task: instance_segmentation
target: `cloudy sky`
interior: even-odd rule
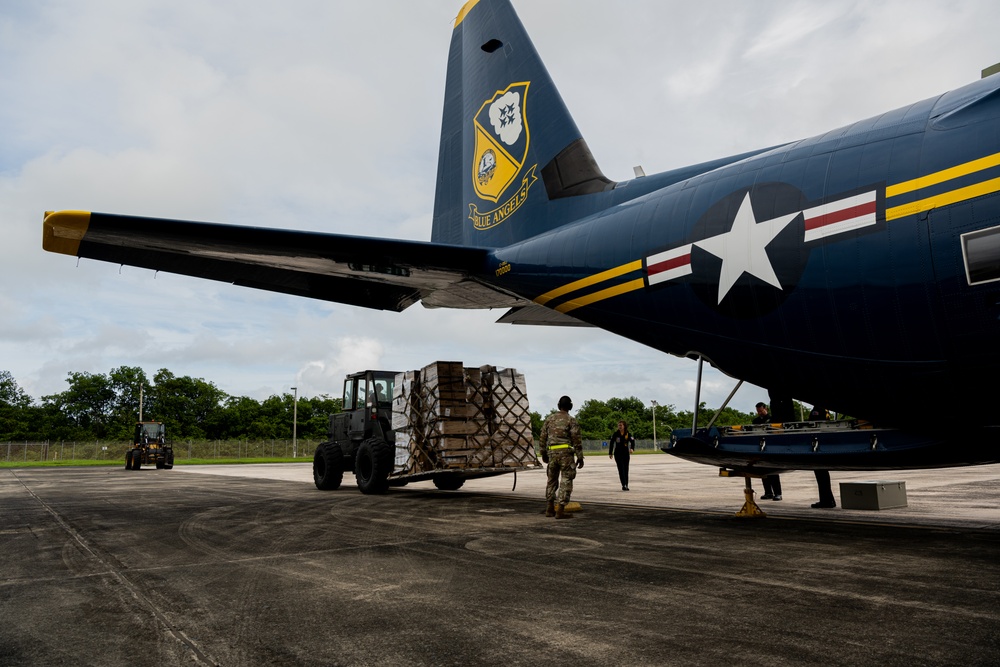
[[[632,396],[691,409],[696,364],[664,355],[602,331],[493,325],[502,312],[426,310],[417,305],[400,314],[370,311],[46,253],[41,250],[42,211],[72,209],[421,240],[429,240],[447,51],[460,0],[386,0],[374,4],[328,0],[3,0],[0,14],[0,363],[33,398],[64,391],[68,371],[104,373],[123,364],[211,380],[227,393],[262,398],[298,387],[300,395],[339,394],[343,373],[369,367],[406,370],[440,359],[519,368],[526,376],[532,407],[545,415],[563,392],[577,400]],[[514,0],[515,6],[605,174],[616,181],[631,178],[634,164],[652,173],[809,136],[965,85],[999,59],[1000,4],[990,0],[944,2],[919,0],[782,2],[637,0]],[[736,383],[714,371],[707,375],[703,399],[718,406]],[[747,411],[766,393],[749,385],[739,391],[733,407]]]

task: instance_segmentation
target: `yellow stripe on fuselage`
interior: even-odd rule
[[[957,203],[980,196],[1000,191],[1000,178],[993,178],[904,204],[885,208],[887,221],[921,213],[932,209]],[[886,187],[886,199],[913,192],[1000,165],[1000,153],[996,153],[933,173]]]
[[[961,202],[976,197],[1000,191],[1000,177],[953,190],[934,196],[886,209],[886,221],[919,213],[943,206]]]
[[[631,262],[573,282],[539,296],[534,299],[536,303],[542,305],[553,299],[566,294],[627,273],[632,271],[641,269],[642,265],[642,260],[636,260]]]
[[[79,251],[79,246],[89,227],[91,213],[84,211],[75,211],[46,212],[43,223],[43,249],[52,252],[77,256]]]
[[[981,158],[946,169],[914,179],[886,187],[886,194],[887,198],[913,191],[950,180],[992,167],[1000,165],[1000,152],[992,155]]]
[[[595,292],[585,296],[570,300],[553,309],[564,314],[577,308],[642,288],[645,283],[644,278],[639,278],[634,280]]]

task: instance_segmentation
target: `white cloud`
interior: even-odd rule
[[[382,360],[384,352],[382,342],[373,338],[347,336],[333,341],[333,345],[326,357],[308,362],[296,373],[300,390],[309,395],[327,394],[339,397],[344,377],[348,374],[367,369],[382,370],[383,366]]]
[[[750,45],[743,54],[747,59],[766,55],[782,57],[803,41],[815,42],[820,30],[830,29],[830,24],[842,16],[851,7],[840,4],[799,3],[782,5],[778,11],[772,11],[768,25],[752,37]],[[810,44],[802,44],[803,50],[809,50]]]

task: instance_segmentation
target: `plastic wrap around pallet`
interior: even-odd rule
[[[394,474],[402,475],[441,470],[482,469],[516,469],[537,465],[531,430],[530,412],[524,377],[514,369],[500,369],[488,365],[477,368],[464,368],[461,362],[439,362],[428,365],[419,371],[410,371],[397,375],[393,395],[392,427],[396,435]]]

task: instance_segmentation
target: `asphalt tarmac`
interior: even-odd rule
[[[384,496],[362,496],[350,482],[338,491],[320,492],[312,485],[310,464],[176,467],[172,469],[0,469],[0,665],[595,665],[996,665],[1000,647],[1000,466],[868,475],[833,473],[835,491],[839,481],[898,480],[907,482],[908,507],[894,510],[812,510],[816,484],[810,472],[782,475],[783,501],[759,501],[767,519],[739,519],[733,515],[743,502],[742,480],[717,478],[715,470],[659,454],[633,457],[630,491],[623,492],[608,457],[588,457],[573,494],[583,508],[567,521],[542,516],[542,471],[500,477],[469,482],[458,492],[438,492],[428,481],[394,489]]]

